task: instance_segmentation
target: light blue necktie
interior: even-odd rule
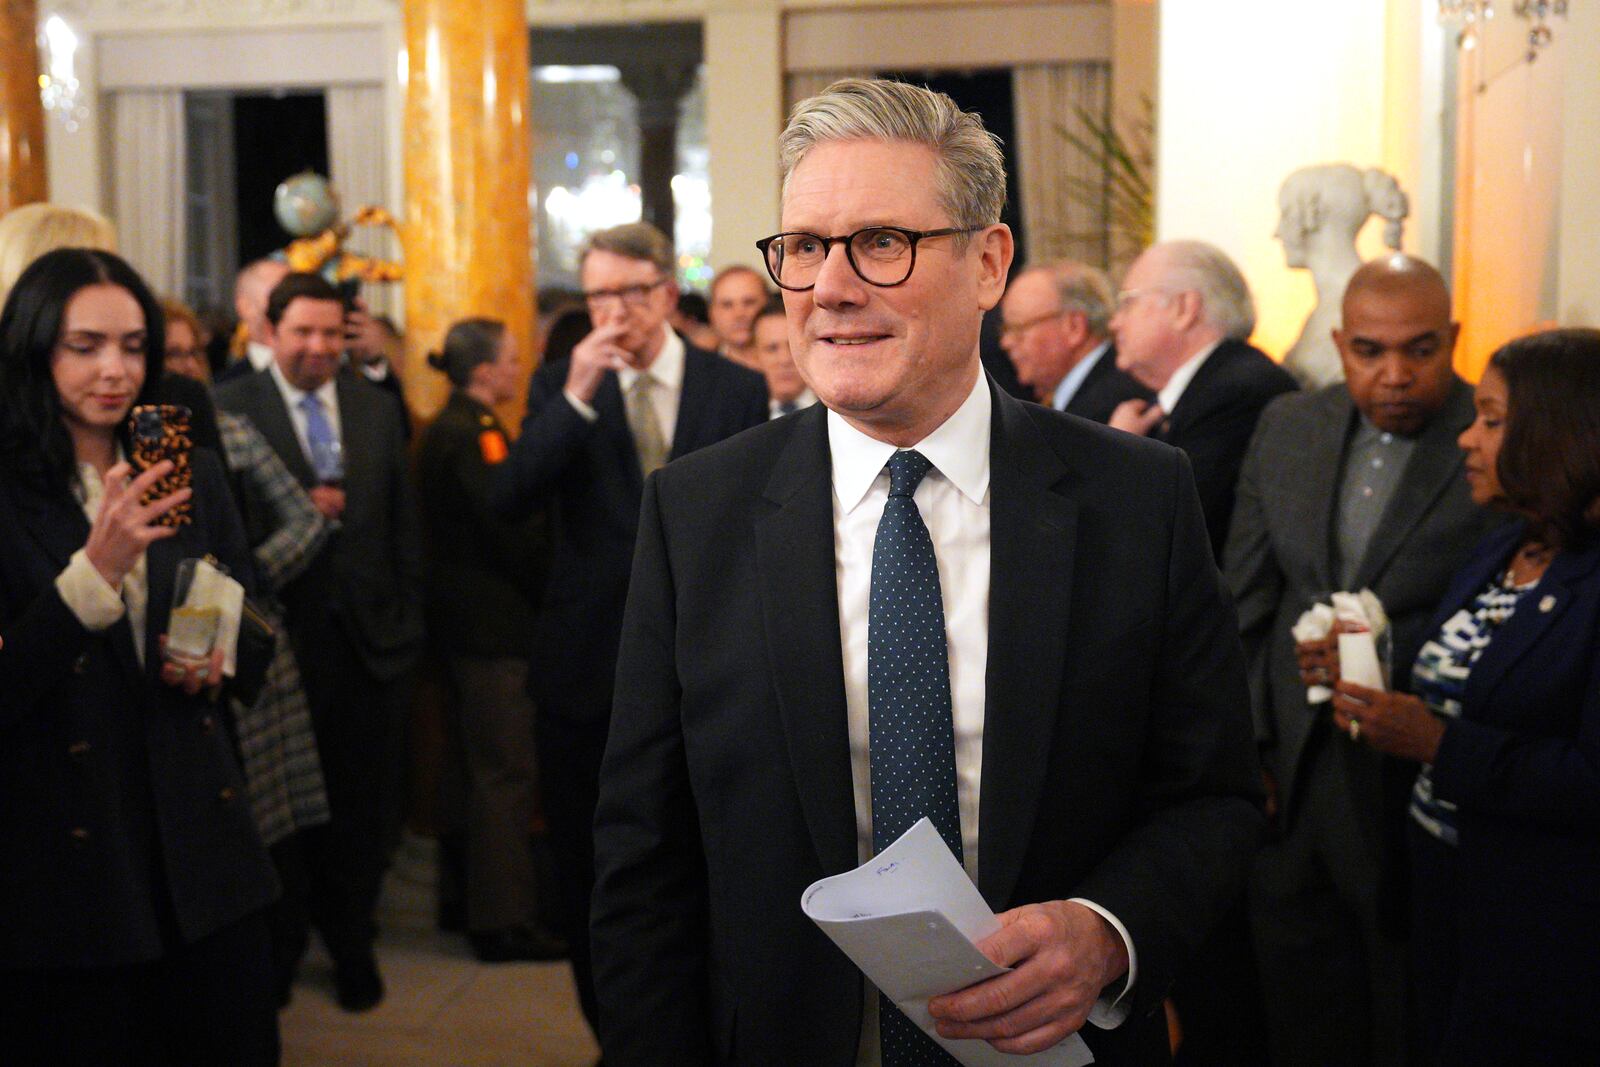
[[[336,483],[342,480],[344,471],[341,446],[324,409],[321,399],[314,393],[305,393],[299,402],[305,416],[307,442],[310,450],[313,470],[320,483]]]
[[[869,607],[868,697],[870,775],[874,854],[880,852],[923,817],[928,817],[959,862],[963,855],[955,767],[951,693],[941,588],[932,541],[912,494],[933,465],[916,451],[898,451],[889,459],[890,493],[874,539]],[[928,1067],[958,1063],[884,997],[880,996],[881,1046],[883,1067]]]

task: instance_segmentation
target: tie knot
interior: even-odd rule
[[[654,384],[654,378],[647,372],[640,372],[630,386],[628,391],[631,396],[641,398],[648,396]]]
[[[932,467],[932,463],[918,452],[911,450],[902,450],[894,453],[887,462],[891,480],[889,495],[893,497],[900,496],[908,497],[912,495],[920,482]]]

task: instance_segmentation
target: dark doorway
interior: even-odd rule
[[[283,247],[292,239],[276,220],[273,211],[273,194],[279,182],[303,170],[311,170],[326,177],[329,171],[325,96],[319,92],[237,96],[233,103],[233,119],[238,227],[238,267]]]
[[[962,110],[975,112],[981,116],[985,127],[1000,139],[1007,173],[1006,204],[1000,220],[1012,228],[1016,245],[1015,266],[1026,262],[1026,236],[1020,211],[1017,178],[1019,167],[1016,144],[1012,73],[1009,67],[961,72],[937,71],[913,72],[881,72],[879,76],[919,84],[949,95]]]

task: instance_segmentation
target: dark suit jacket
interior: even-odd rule
[[[495,506],[504,517],[519,518],[540,507],[554,505],[556,515],[552,567],[536,622],[529,686],[542,711],[580,722],[603,723],[610,714],[616,652],[636,535],[643,481],[616,375],[607,373],[592,403],[599,419],[589,423],[566,400],[562,392],[569,365],[565,360],[539,368],[532,377],[524,426],[508,460],[499,466],[493,487]],[[685,344],[686,360],[671,455],[673,460],[768,420],[767,391],[763,376],[710,353]]]
[[[377,679],[388,682],[404,674],[420,650],[423,635],[421,542],[403,442],[403,414],[390,395],[345,369],[336,378],[345,472],[346,507],[339,526],[306,570],[280,590],[292,632],[299,617],[332,611],[357,650],[364,667]],[[311,489],[318,482],[296,434],[288,411],[269,371],[261,371],[217,389],[217,402],[223,409],[250,418],[304,487]],[[246,501],[245,515],[271,515],[265,501]],[[251,545],[259,544],[271,531],[249,530]]]
[[[423,435],[415,463],[427,543],[427,604],[430,632],[439,650],[460,655],[526,658],[532,645],[534,605],[539,602],[549,565],[550,541],[546,512],[540,510],[518,524],[500,519],[489,503],[495,464],[488,462],[481,440],[484,434],[499,434],[501,443],[509,441],[492,411],[457,389]]]
[[[1063,410],[1069,413],[1103,424],[1108,423],[1117,406],[1129,399],[1154,400],[1155,394],[1116,366],[1116,349],[1114,343],[1102,354]]]
[[[1435,795],[1456,805],[1459,832],[1455,926],[1460,954],[1455,1008],[1441,1063],[1590,1063],[1600,1051],[1600,785],[1600,544],[1561,553],[1493,637],[1468,675],[1460,719],[1448,722],[1432,773]],[[1434,633],[1503,569],[1525,531],[1519,522],[1491,535],[1453,581],[1427,631]]]
[[[1294,393],[1274,401],[1263,413],[1243,466],[1231,532],[1224,555],[1224,570],[1238,606],[1251,679],[1257,734],[1267,766],[1279,782],[1284,817],[1292,819],[1301,801],[1298,780],[1316,713],[1308,704],[1298,671],[1291,628],[1318,596],[1338,589],[1334,552],[1337,501],[1347,443],[1359,416],[1343,383],[1312,392]],[[1427,622],[1450,579],[1475,544],[1498,520],[1471,502],[1456,438],[1474,417],[1470,387],[1457,380],[1444,409],[1423,432],[1356,573],[1356,588],[1370,587],[1383,603],[1392,623],[1395,675],[1402,680],[1429,631]],[[1389,763],[1372,750],[1368,751],[1366,788],[1356,790],[1357,804],[1370,816],[1369,832],[1378,833],[1379,816],[1397,826],[1413,769]],[[1399,786],[1384,805],[1380,776]]]
[[[208,935],[267,905],[277,893],[276,877],[255,826],[222,706],[160,683],[158,636],[166,631],[178,561],[213,554],[250,585],[250,556],[217,459],[204,449],[194,453],[194,522],[149,547],[144,666],[140,666],[127,616],[101,633],[87,631],[59,596],[54,581],[88,537],[89,525],[78,503],[65,491],[50,495],[0,475],[0,683],[0,916],[0,969],[104,967],[154,960],[164,954],[172,916],[184,942]]]
[[[1263,353],[1243,341],[1224,340],[1204,362],[1164,422],[1156,427],[1150,436],[1185,450],[1191,461],[1210,539],[1217,558],[1221,557],[1234,504],[1234,493],[1245,451],[1263,408],[1276,396],[1298,389],[1295,379]]]
[[[591,934],[607,1064],[853,1064],[861,1020],[862,978],[845,956],[800,913],[800,895],[812,880],[857,866],[857,844],[837,601],[831,467],[824,408],[818,405],[667,467],[647,484],[596,824],[597,876]],[[1080,895],[1105,906],[1128,927],[1139,958],[1132,1019],[1114,1031],[1084,1030],[1102,1065],[1164,1061],[1167,1035],[1158,1008],[1174,973],[1241,887],[1261,826],[1236,621],[1210,557],[1186,459],[1175,451],[1011,398],[990,385],[994,401],[991,453],[992,554],[978,887],[994,909]]]

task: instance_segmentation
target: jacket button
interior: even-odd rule
[[[70,832],[70,834],[76,844],[83,845],[89,841],[91,835],[88,829],[81,827],[75,827]]]
[[[67,750],[70,757],[80,759],[87,755],[91,748],[91,743],[83,739],[70,744]]]
[[[236,790],[232,787],[224,787],[219,792],[218,796],[220,801],[225,804],[231,803],[236,798]]]
[[[72,670],[74,674],[81,675],[88,673],[89,667],[89,658],[87,653],[83,653],[77,657],[72,666]]]
[[[204,735],[208,735],[212,734],[215,728],[215,721],[212,715],[206,715],[201,718],[199,725],[201,730]]]

